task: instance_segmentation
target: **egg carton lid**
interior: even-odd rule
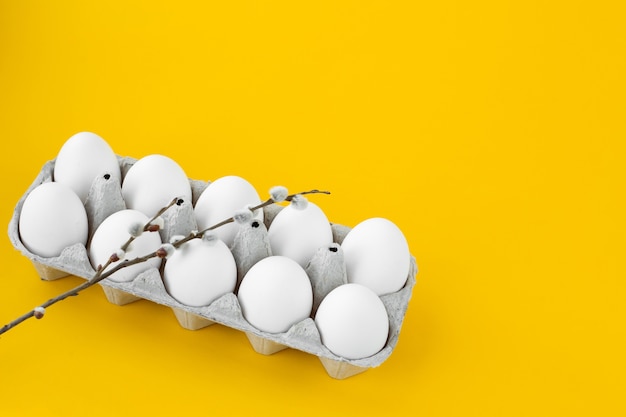
[[[411,256],[410,270],[405,286],[398,291],[380,297],[388,312],[390,326],[388,339],[386,344],[381,351],[369,357],[357,359],[348,359],[335,355],[322,344],[320,334],[312,318],[308,318],[295,324],[286,332],[277,334],[260,331],[248,323],[243,316],[237,297],[234,293],[225,294],[206,307],[192,307],[179,303],[166,292],[159,270],[152,268],[139,274],[131,282],[118,282],[107,279],[100,282],[101,286],[115,289],[158,304],[190,313],[238,330],[243,331],[294,349],[306,352],[319,357],[347,363],[358,367],[367,368],[377,367],[389,357],[397,344],[400,332],[416,280],[417,268],[415,258]],[[52,181],[55,160],[47,161],[35,179],[16,205],[8,229],[8,235],[14,247],[35,264],[43,265],[88,280],[96,273],[89,260],[86,246],[79,243],[65,248],[59,256],[50,258],[41,257],[29,251],[20,240],[18,225],[21,209],[26,198],[31,191],[42,183]],[[335,242],[340,244],[351,228],[330,222]],[[189,179],[193,194],[193,205],[209,182]],[[131,166],[136,162],[135,158],[118,156],[123,178]],[[270,221],[284,207],[274,204],[264,208],[266,218]]]

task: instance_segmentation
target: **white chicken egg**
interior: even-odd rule
[[[162,208],[167,205],[175,198],[180,198],[187,201],[191,201],[191,188],[189,180],[182,168],[172,159],[163,155],[153,154],[144,157],[136,161],[128,171],[122,183],[122,195],[126,204],[127,208],[138,210],[149,216],[153,216]]]
[[[207,242],[201,239],[194,239],[184,244],[169,257],[165,265],[163,278],[166,289],[171,296],[184,305],[198,307],[208,305],[224,294],[234,291],[237,279],[237,270],[234,257],[224,242],[218,239],[211,242]]]
[[[54,181],[67,185],[77,194],[84,204],[94,179],[102,175],[108,174],[121,181],[120,167],[116,156],[109,144],[96,134],[89,132],[79,132],[72,136],[64,143],[56,157],[53,174]]]
[[[88,221],[86,211],[80,199],[72,189],[62,183],[48,182],[35,187],[27,196],[21,208],[18,227],[21,240],[25,247],[34,254],[44,257],[54,257],[59,256],[64,248],[79,243],[85,245],[88,238]]]
[[[269,241],[274,255],[286,256],[298,262],[300,266],[305,267],[319,248],[331,244],[333,240],[332,231],[329,220],[321,209],[313,203],[302,199],[296,203],[292,202],[278,213],[273,220],[268,230]]]
[[[219,178],[209,184],[199,197],[195,206],[194,211],[199,230],[205,229],[233,216],[236,211],[249,207],[255,206],[261,203],[260,197],[254,187],[246,180],[240,177],[231,175]],[[235,223],[231,223],[218,228],[214,230],[218,237],[230,247],[233,242],[239,226]],[[256,210],[254,217],[263,222],[263,210]]]
[[[319,330],[322,342],[330,351],[339,356],[349,359],[359,359],[371,356],[380,351],[386,344],[389,332],[389,316],[382,301],[371,289],[359,284],[344,284],[331,291],[322,301],[315,316],[315,322]]]
[[[105,219],[95,231],[89,246],[89,257],[94,270],[100,265],[104,265],[113,254],[129,239],[131,226],[138,224],[145,225],[149,219],[146,215],[139,211],[130,209],[125,209],[114,213]],[[159,249],[162,243],[159,233],[146,231],[134,240],[122,259],[110,265],[114,266],[123,260],[129,260],[149,254]],[[137,275],[151,268],[158,268],[162,260],[156,257],[143,262],[120,269],[108,278],[117,282],[125,282],[133,280]]]
[[[243,279],[239,289],[238,296],[243,315],[248,322],[257,329],[271,333],[279,333],[287,331],[292,325],[309,317],[312,309],[312,288],[306,272],[298,263],[291,259],[283,256],[271,256],[261,260],[252,266]]]
[[[410,265],[410,255],[407,241],[403,233],[393,222],[384,218],[377,217],[368,219],[358,224],[348,232],[341,245],[344,252],[348,282],[361,284],[371,288],[378,296],[398,291],[404,286],[408,277]]]

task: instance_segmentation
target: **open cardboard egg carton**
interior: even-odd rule
[[[131,282],[116,282],[107,278],[99,283],[109,301],[117,305],[123,305],[143,299],[171,308],[180,325],[186,329],[197,330],[217,323],[245,332],[254,350],[259,353],[269,355],[287,348],[295,349],[317,356],[330,376],[337,379],[343,379],[380,365],[389,357],[396,345],[415,281],[417,270],[415,259],[411,256],[411,265],[405,286],[397,292],[381,296],[389,317],[389,334],[386,345],[377,353],[372,356],[360,359],[347,359],[334,354],[322,344],[320,334],[313,319],[309,318],[295,324],[286,332],[277,334],[260,331],[245,320],[236,293],[225,294],[206,307],[192,307],[181,304],[167,293],[160,270],[154,267],[139,274]],[[29,188],[16,205],[13,216],[9,224],[9,236],[14,247],[31,260],[42,280],[53,280],[70,275],[90,279],[95,273],[84,245],[78,244],[65,248],[59,257],[44,258],[29,251],[20,240],[18,224],[22,206],[29,193],[40,184],[52,181],[55,160],[47,162]],[[271,254],[265,246],[259,243],[259,233],[266,234],[274,217],[283,207],[274,203],[264,208],[264,224],[255,223],[254,230],[248,225],[242,225],[232,248],[239,274],[243,275],[255,262]],[[90,223],[100,223],[107,215],[124,208],[119,196],[119,181],[105,183],[96,178],[85,205]],[[198,197],[210,182],[189,179],[193,193],[192,202],[187,202],[179,207],[175,205],[164,214],[165,226],[160,232],[165,243],[173,235],[185,235],[194,230],[193,207]],[[331,223],[334,243],[340,244],[351,228]],[[123,177],[136,160],[132,158],[117,156]],[[323,268],[316,268],[312,260],[307,270],[308,274],[323,271]],[[90,224],[90,237],[94,230],[94,225]]]

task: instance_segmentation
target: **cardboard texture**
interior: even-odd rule
[[[319,357],[329,376],[339,379],[347,378],[382,364],[390,355],[397,344],[400,331],[412,292],[417,271],[415,259],[411,256],[411,266],[406,285],[396,293],[381,296],[390,320],[390,329],[387,344],[375,355],[363,359],[349,360],[333,354],[323,345],[313,318],[308,318],[292,326],[287,332],[276,334],[265,333],[250,325],[243,317],[236,293],[227,293],[205,307],[192,307],[186,306],[173,299],[166,291],[159,270],[153,268],[138,275],[130,282],[117,282],[106,279],[100,282],[107,298],[112,304],[123,305],[141,299],[147,300],[170,307],[181,326],[190,330],[196,330],[217,323],[245,332],[254,350],[262,354],[268,355],[287,348],[297,349]],[[52,181],[53,160],[46,163],[37,177],[16,205],[13,216],[9,224],[9,236],[14,247],[31,260],[41,278],[51,281],[71,274],[89,280],[95,273],[84,245],[78,244],[65,248],[59,257],[43,258],[28,251],[20,240],[18,227],[21,208],[28,193],[42,183]],[[306,269],[311,279],[314,292],[315,309],[325,294],[346,280],[342,251],[340,245],[350,228],[331,223],[334,243],[318,250]],[[259,260],[271,255],[267,231],[274,217],[283,207],[277,203],[264,208],[264,222],[251,220],[246,224],[242,224],[231,248],[238,268],[238,285],[250,267]],[[90,235],[106,216],[126,207],[120,195],[120,182],[97,178],[94,182],[85,205],[90,223]],[[192,201],[173,207],[164,215],[165,227],[160,232],[165,243],[173,235],[185,235],[196,228],[192,205],[209,183],[189,179],[193,194]],[[123,176],[136,160],[128,157],[118,157]]]

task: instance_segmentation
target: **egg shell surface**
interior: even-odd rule
[[[306,267],[318,248],[331,244],[333,240],[332,231],[329,220],[321,208],[309,201],[304,208],[297,208],[290,204],[280,211],[273,220],[268,230],[269,240],[273,254],[289,257],[299,263],[301,267]]]
[[[371,289],[359,284],[344,284],[334,289],[322,300],[315,317],[315,322],[319,330],[322,342],[330,351],[339,356],[349,359],[359,359],[371,356],[380,351],[386,344],[389,332],[389,317],[382,300]]]
[[[138,210],[151,217],[157,213],[160,209],[166,206],[175,198],[180,198],[186,201],[191,201],[191,188],[189,180],[184,171],[173,159],[163,155],[153,154],[144,157],[136,161],[126,174],[122,184],[122,195],[126,204],[127,208]]]
[[[244,317],[251,325],[260,330],[271,333],[281,333],[287,331],[292,325],[309,317],[312,309],[312,288],[306,272],[298,263],[291,259],[283,256],[271,256],[261,260],[254,265],[244,277],[239,288],[238,297]]]
[[[348,232],[341,245],[344,252],[348,282],[361,284],[371,288],[378,296],[398,291],[404,286],[408,277],[410,265],[410,254],[407,241],[403,233],[393,222],[384,218],[376,217],[361,222]]]
[[[249,206],[255,206],[261,203],[260,197],[254,187],[246,179],[232,175],[219,178],[209,184],[199,197],[194,208],[194,212],[199,230],[205,229],[233,216],[236,211],[243,209]],[[218,228],[214,230],[218,237],[230,247],[238,230],[239,225],[235,223],[231,223]],[[254,217],[263,222],[263,210],[255,210]]]
[[[19,221],[19,230],[21,241],[28,250],[37,255],[48,258],[59,256],[64,248],[79,243],[85,245],[88,238],[88,221],[86,212],[82,202],[76,193],[67,185],[55,182],[48,182],[35,187],[26,198],[21,209]]]
[[[54,181],[67,185],[77,194],[84,204],[94,179],[102,175],[108,174],[121,181],[121,176],[119,163],[115,154],[107,142],[96,134],[89,132],[79,132],[72,136],[64,143],[56,157],[53,174]]]
[[[199,307],[208,305],[224,294],[234,291],[237,279],[237,270],[234,257],[224,242],[216,238],[213,242],[206,242],[201,239],[194,239],[184,244],[173,253],[166,261],[163,276],[166,289],[173,298],[185,305]]]
[[[114,253],[130,238],[129,230],[131,225],[139,223],[143,225],[147,223],[149,219],[145,214],[137,210],[125,209],[114,213],[105,219],[95,231],[91,240],[89,250],[89,257],[92,265],[96,270],[98,265],[104,265],[110,257]],[[144,232],[132,242],[123,259],[129,260],[149,254],[157,250],[162,244],[159,232]],[[109,277],[112,281],[121,282],[131,281],[139,274],[151,268],[158,268],[162,259],[154,257],[143,262],[120,269]],[[116,266],[122,259],[110,265]]]

